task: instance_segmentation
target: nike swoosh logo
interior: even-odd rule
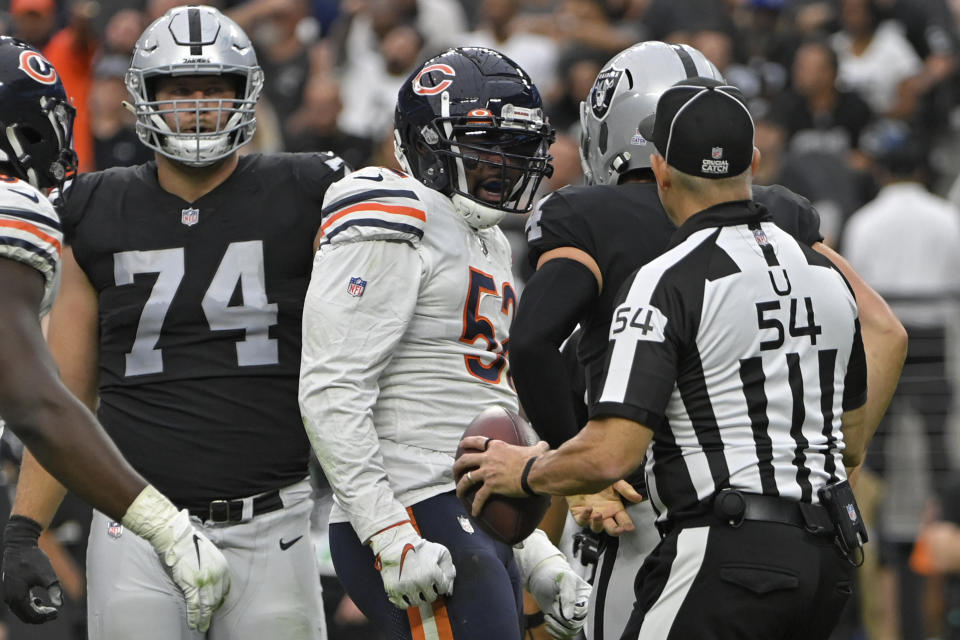
[[[198,568],[202,567],[201,566],[201,560],[199,546],[199,538],[195,533],[193,536],[193,540],[195,547],[196,552],[198,561]]]
[[[415,547],[411,543],[407,543],[404,547],[401,554],[400,567],[398,573],[398,579],[402,572],[406,554],[411,551],[415,551]]]
[[[301,535],[289,541],[284,541],[283,537],[279,541],[279,545],[281,550],[285,551],[292,546],[304,536]]]
[[[373,181],[378,181],[376,182],[383,181],[383,178],[384,179],[382,175],[377,175],[376,177],[368,176],[356,176],[357,179],[363,179]]]
[[[34,202],[35,203],[39,203],[39,195],[35,194],[23,192],[15,189],[8,189],[12,192],[22,196]]]

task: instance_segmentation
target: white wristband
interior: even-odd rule
[[[533,533],[520,543],[513,547],[515,559],[518,565],[525,587],[529,578],[537,567],[546,560],[556,557],[562,560],[566,558],[541,529],[535,529]]]
[[[152,542],[154,538],[178,513],[177,509],[169,499],[158,491],[151,485],[147,485],[129,506],[122,520],[122,524],[130,531],[147,540]]]

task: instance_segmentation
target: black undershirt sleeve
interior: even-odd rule
[[[532,425],[542,439],[555,448],[574,436],[580,428],[571,391],[572,384],[562,360],[560,346],[573,331],[586,310],[595,300],[598,294],[597,282],[591,271],[579,261],[565,258],[558,258],[547,261],[530,279],[523,290],[511,328],[510,341],[510,366],[520,402]]]

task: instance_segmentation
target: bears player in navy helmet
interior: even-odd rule
[[[150,560],[168,565],[171,579],[183,593],[178,600],[187,613],[180,622],[201,631],[207,629],[212,612],[222,603],[230,584],[224,555],[190,522],[188,512],[179,510],[129,465],[91,414],[64,386],[42,336],[40,321],[54,300],[61,276],[62,225],[47,195],[50,189],[59,190],[76,169],[76,157],[71,147],[74,113],[56,69],[33,47],[15,38],[0,37],[0,259],[0,288],[4,293],[0,311],[0,372],[0,416],[44,466],[82,498],[145,539],[138,543],[151,550]],[[3,597],[13,612],[25,622],[38,623],[55,618],[62,599],[56,576],[37,544],[42,524],[15,510],[7,523],[3,538]]]
[[[531,207],[538,184],[551,171],[548,150],[554,133],[544,116],[540,95],[526,73],[508,58],[488,48],[451,49],[423,63],[400,89],[395,114],[395,146],[403,173],[372,166],[349,175],[328,190],[318,252],[305,305],[300,400],[305,426],[337,500],[330,516],[331,555],[339,577],[360,609],[392,638],[521,639],[521,586],[528,588],[543,610],[548,630],[557,638],[576,637],[585,620],[589,588],[539,529],[515,549],[491,538],[472,522],[454,493],[452,467],[459,439],[474,417],[489,406],[518,410],[507,367],[508,330],[517,296],[512,277],[510,247],[497,222],[506,215],[524,213]]]
[[[649,162],[654,149],[641,132],[641,124],[652,119],[659,96],[677,81],[697,76],[721,79],[720,74],[701,52],[691,47],[652,41],[636,44],[611,59],[598,75],[588,99],[581,104],[581,157],[587,185],[560,189],[540,202],[526,225],[530,260],[536,271],[526,284],[511,331],[511,366],[520,400],[537,432],[555,449],[580,430],[572,394],[557,392],[572,386],[558,349],[579,323],[581,330],[577,354],[585,371],[586,403],[595,404],[600,393],[611,318],[618,290],[631,273],[662,253],[675,229],[662,208]],[[618,638],[633,602],[632,581],[645,556],[660,539],[653,525],[655,514],[648,502],[639,502],[646,497],[641,470],[600,494],[567,498],[576,521],[606,535],[601,537],[601,554],[588,626],[591,639]],[[770,208],[778,226],[835,261],[856,290],[868,358],[870,386],[866,423],[876,425],[890,400],[905,354],[905,331],[885,303],[836,253],[822,243],[817,213],[807,200],[779,186],[753,188],[754,199]]]
[[[326,636],[316,559],[310,539],[311,488],[307,479],[309,448],[297,405],[301,316],[325,190],[345,173],[341,159],[327,153],[238,156],[237,150],[251,140],[256,124],[254,109],[265,81],[249,38],[234,22],[210,6],[184,6],[171,9],[146,29],[137,44],[126,80],[140,140],[156,152],[153,162],[78,176],[66,192],[64,284],[52,311],[48,339],[67,386],[91,409],[96,408],[103,425],[132,465],[189,514],[190,521],[209,536],[229,562],[232,588],[225,604],[211,619],[211,637],[236,640],[278,637],[317,640]],[[147,554],[144,545],[117,525],[115,514],[96,512],[92,524],[87,555],[89,637],[94,640],[139,638],[195,640],[201,636],[184,624],[182,598],[176,597],[162,564]],[[62,492],[32,458],[26,458],[14,510],[47,525]]]

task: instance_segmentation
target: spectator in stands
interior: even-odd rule
[[[56,5],[55,0],[10,0],[10,12],[12,19],[12,27],[11,34],[27,42],[39,50],[45,46],[54,32],[56,24]]]
[[[885,297],[908,331],[910,341],[899,389],[888,413],[888,419],[911,404],[922,417],[928,440],[933,489],[942,490],[950,471],[947,420],[953,401],[952,386],[947,377],[946,329],[955,322],[960,284],[960,211],[948,201],[929,192],[924,185],[924,145],[903,122],[883,121],[864,134],[864,148],[874,160],[880,191],[876,198],[851,216],[844,233],[844,255],[870,285]],[[867,464],[882,474],[887,466],[884,437],[887,431],[883,423],[877,431]]]
[[[308,48],[319,33],[315,23],[310,16],[308,0],[249,0],[228,13],[252,38],[265,78],[264,95],[272,107],[279,122],[284,123],[300,106],[303,99],[303,92],[310,74],[311,66]]]
[[[858,149],[860,133],[873,117],[871,109],[857,93],[837,89],[838,60],[835,52],[825,40],[815,39],[804,42],[796,52],[793,65],[791,86],[777,96],[771,107],[771,118],[779,123],[787,132],[791,151],[801,153],[813,151],[830,152],[842,157]]]
[[[94,169],[93,138],[88,107],[90,91],[93,80],[93,65],[99,44],[93,21],[99,11],[99,4],[94,0],[72,0],[69,5],[67,26],[55,33],[42,51],[43,55],[56,67],[68,96],[77,110],[74,126],[73,141],[78,158],[78,171],[90,171]]]
[[[948,358],[947,329],[956,322],[960,263],[960,213],[951,203],[929,192],[923,184],[924,145],[904,123],[886,122],[864,131],[861,143],[874,159],[881,189],[877,197],[852,215],[844,232],[843,253],[863,278],[887,300],[908,331],[908,351],[900,382],[887,414],[878,429],[865,464],[888,479],[893,478],[895,456],[888,445],[895,426],[903,426],[904,417],[917,416],[924,434],[927,463],[907,470],[911,479],[921,485],[913,488],[897,487],[899,491],[922,495],[928,483],[934,495],[943,493],[951,466],[949,456],[949,414],[953,406],[953,384],[948,375],[951,365]],[[889,502],[879,533],[882,563],[895,577],[902,640],[925,639],[923,620],[924,602],[922,580],[908,565],[917,532],[916,518],[906,527],[897,517],[902,508]]]
[[[557,42],[548,37],[523,30],[522,20],[517,20],[521,0],[483,0],[480,14],[482,18],[477,29],[463,36],[461,44],[465,46],[478,46],[492,48],[502,53],[515,61],[527,71],[536,85],[544,95],[548,95],[555,83],[556,75],[556,66],[559,49]]]
[[[121,104],[129,98],[124,82],[124,75],[129,66],[129,57],[117,55],[109,55],[99,59],[95,67],[90,91],[89,108],[91,127],[93,138],[94,166],[97,171],[115,166],[129,166],[145,162],[153,158],[153,152],[139,141],[134,128],[136,117]]]
[[[306,87],[303,104],[287,121],[284,132],[287,151],[310,151],[329,150],[339,155],[353,168],[361,168],[370,164],[372,152],[372,141],[368,138],[359,137],[345,132],[338,126],[338,119],[343,107],[341,99],[339,82],[333,75],[318,75],[311,78]]]
[[[579,140],[580,103],[586,101],[597,75],[610,57],[607,52],[580,45],[569,45],[563,51],[557,62],[557,80],[551,92],[546,95],[546,112],[556,130],[561,133],[565,132]]]
[[[359,67],[349,63],[341,78],[341,85],[344,108],[339,121],[343,130],[353,135],[375,139],[387,136],[392,137],[394,107],[397,93],[409,74],[420,61],[425,41],[415,27],[408,23],[399,23],[385,32],[380,42],[376,59],[371,58],[371,66]]]
[[[833,35],[831,43],[838,55],[838,79],[842,87],[855,90],[864,98],[877,115],[901,117],[909,116],[908,107],[901,103],[901,85],[907,80],[921,73],[924,64],[903,34],[902,26],[893,21],[885,20],[876,0],[842,0],[841,13],[842,30]]]
[[[640,24],[632,21],[623,21],[616,19],[622,11],[608,11],[608,5],[602,0],[561,0],[552,14],[520,16],[517,20],[517,28],[551,37],[560,45],[578,45],[595,49],[605,52],[608,58],[642,39]]]
[[[124,56],[129,59],[132,55],[138,38],[147,25],[145,13],[136,9],[126,8],[118,11],[111,16],[105,24],[101,55],[113,55]]]

